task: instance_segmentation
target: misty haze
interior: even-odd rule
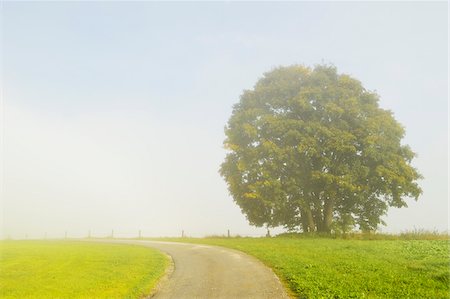
[[[211,268],[224,276],[219,281],[198,283],[202,288],[236,290],[219,293],[199,292],[201,298],[365,297],[444,297],[449,294],[448,247],[448,3],[431,3],[257,2],[5,2],[1,3],[1,169],[0,234],[5,255],[22,252],[31,260],[39,260],[25,244],[33,244],[51,256],[68,255],[88,251],[93,260],[100,260],[109,247],[110,263],[132,255],[135,265],[119,264],[117,272],[147,278],[140,286],[130,280],[123,289],[111,289],[110,293],[93,293],[90,287],[72,297],[107,298],[138,298],[156,293],[156,298],[190,298],[198,289],[181,288],[176,268],[203,274],[205,259],[217,261]],[[341,248],[362,238],[379,238],[381,243],[355,245],[366,264],[384,270],[395,261],[383,260],[386,253],[415,262],[427,278],[428,291],[419,288],[422,279],[399,269],[417,267],[405,264],[392,265],[394,276],[406,280],[404,290],[388,286],[399,282],[387,279],[379,291],[356,280],[384,280],[375,274],[361,271],[338,287],[329,282],[346,271],[345,254],[334,257],[343,263],[317,265],[305,260],[313,249],[326,260],[327,248]],[[4,298],[21,298],[19,287],[9,283],[9,275],[0,276]],[[434,239],[428,245],[398,245],[385,240],[404,238]],[[434,256],[438,271],[413,255],[420,251],[440,252]],[[70,298],[70,293],[35,293],[34,298]],[[156,286],[175,262],[175,270],[159,292]],[[328,269],[337,270],[322,277],[325,290],[315,285],[317,275]],[[247,268],[237,259],[247,260],[247,253],[264,262],[264,266],[249,259]],[[241,250],[222,253],[210,244]],[[8,274],[14,262],[5,259],[1,266]],[[266,285],[259,291],[239,285],[243,284]],[[204,245],[204,257],[190,255]],[[266,256],[264,252],[279,252],[279,256]],[[185,242],[183,248],[168,242]],[[288,251],[289,245],[303,252]],[[405,254],[405,246],[415,248]],[[49,248],[53,241],[59,249]],[[373,249],[373,256],[363,254]],[[52,285],[44,279],[39,284]]]

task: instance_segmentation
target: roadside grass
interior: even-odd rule
[[[366,240],[319,238],[295,238],[277,237],[273,238],[163,238],[165,240],[216,245],[236,249],[254,256],[272,268],[297,298],[450,298],[450,267],[449,240]]]
[[[446,232],[431,231],[427,230],[419,229],[404,231],[399,234],[394,234],[374,232],[350,232],[345,234],[341,233],[323,234],[313,233],[304,234],[306,233],[283,233],[276,236],[276,237],[291,238],[315,238],[340,239],[363,240],[450,240],[450,235]],[[210,236],[213,237],[217,237],[222,238],[226,236]]]
[[[149,294],[165,271],[170,261],[165,255],[156,250],[146,247],[132,245],[71,241],[0,241],[0,298],[140,298]]]

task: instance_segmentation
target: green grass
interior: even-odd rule
[[[295,297],[302,298],[450,298],[450,273],[449,240],[351,240],[323,238],[208,238],[202,239],[182,238],[168,240],[217,245],[237,249],[256,257],[272,268],[287,286]]]
[[[297,233],[285,233],[277,235],[277,237],[294,238],[326,238],[360,240],[450,240],[450,235],[446,232],[431,231],[420,229],[415,229],[413,230],[405,231],[399,234],[389,234],[385,233],[373,232],[351,232],[344,234],[321,234],[315,233],[311,234]],[[221,238],[225,236],[215,236]]]
[[[0,241],[0,298],[139,298],[149,294],[163,274],[169,263],[168,258],[158,251],[146,247],[129,245],[73,241]]]

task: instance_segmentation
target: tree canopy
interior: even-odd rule
[[[272,227],[282,226],[295,231],[313,232],[348,231],[356,226],[364,231],[377,229],[389,207],[405,207],[407,198],[417,199],[422,192],[416,181],[422,177],[410,163],[415,155],[410,147],[401,143],[405,133],[403,128],[394,118],[392,112],[379,107],[377,94],[365,89],[359,81],[345,74],[338,74],[335,66],[319,65],[313,68],[297,65],[286,67],[279,67],[265,74],[256,84],[252,90],[245,90],[233,110],[225,130],[226,138],[224,144],[228,152],[220,171],[228,185],[230,193],[252,225]]]

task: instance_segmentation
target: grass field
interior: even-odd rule
[[[0,298],[139,298],[149,294],[159,279],[163,274],[169,262],[167,257],[158,251],[146,247],[118,244],[95,243],[68,241],[0,241]]]
[[[186,238],[166,239],[167,240],[217,245],[237,249],[245,252],[258,258],[274,270],[296,297],[301,298],[450,298],[450,269],[449,240],[352,240],[317,238],[208,238],[202,239]]]

